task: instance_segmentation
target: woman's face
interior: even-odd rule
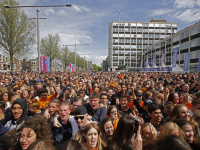
[[[26,98],[28,96],[28,92],[27,91],[23,91],[23,98]]]
[[[8,93],[4,93],[2,97],[2,98],[4,102],[8,101]]]
[[[174,96],[174,103],[177,104],[179,103],[179,97],[177,93],[175,93]]]
[[[110,114],[113,119],[117,119],[118,118],[117,111],[114,107],[112,110],[111,108]]]
[[[116,101],[116,105],[119,105],[119,99],[117,97]]]
[[[164,93],[167,94],[169,93],[169,89],[167,87],[165,90],[164,88]]]
[[[186,119],[184,120],[190,121],[191,116],[190,115],[189,111],[188,110],[184,105],[182,108],[181,106],[179,113],[179,117],[182,119]]]
[[[87,140],[87,144],[91,146],[92,148],[96,148],[98,140],[98,133],[96,129],[94,128],[92,128],[86,133],[85,138]]]
[[[111,136],[113,135],[114,129],[113,125],[111,121],[109,121],[104,124],[104,129],[106,133],[106,135]]]
[[[180,96],[179,99],[180,103],[183,104],[184,102],[184,96]]]
[[[24,128],[21,133],[20,138],[20,143],[22,150],[26,150],[30,144],[36,141],[36,138],[37,136],[33,129],[29,128]]]
[[[149,138],[151,134],[150,126],[148,126],[144,128],[143,127],[142,134],[144,137],[145,138]]]
[[[184,125],[186,126],[182,126],[182,129],[187,141],[188,141],[192,142],[193,141],[194,135],[193,129],[191,125]]]

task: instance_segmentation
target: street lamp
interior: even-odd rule
[[[75,72],[76,70],[76,46],[85,45],[90,45],[88,44],[76,44],[76,36],[75,38],[75,44],[73,45],[61,45],[64,46],[75,46]]]
[[[37,6],[14,6],[4,5],[4,8],[20,8],[33,7],[37,7],[36,13],[37,11],[37,44],[38,48],[37,46],[38,50],[38,73],[40,73],[40,41],[39,26],[39,11],[38,7],[63,7],[67,6],[65,7],[71,7],[71,4],[61,5],[41,5],[39,6],[38,4],[38,0],[37,1]]]

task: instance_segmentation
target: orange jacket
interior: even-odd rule
[[[46,109],[46,107],[53,98],[56,97],[57,94],[55,93],[53,94],[49,96],[48,95],[46,100],[44,100],[41,96],[39,101],[38,101],[40,104],[40,108],[45,109]]]

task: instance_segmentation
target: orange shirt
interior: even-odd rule
[[[40,108],[42,109],[46,109],[47,104],[48,105],[52,98],[53,100],[54,96],[55,98],[57,94],[55,93],[53,94],[49,96],[48,95],[46,100],[44,100],[41,96],[39,101],[38,101],[40,104]]]
[[[191,103],[186,103],[188,104],[184,104],[189,108],[187,109],[191,109],[192,105]]]
[[[132,101],[128,103],[129,108],[132,109],[134,104],[134,101]],[[141,101],[140,104],[141,107],[144,108],[145,108],[144,103],[144,101]]]

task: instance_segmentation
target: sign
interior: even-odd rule
[[[146,70],[148,67],[148,57],[146,60]]]
[[[70,71],[73,72],[74,72],[74,64],[70,64]]]
[[[197,71],[200,72],[200,52],[199,55],[198,66]]]
[[[165,55],[164,53],[161,58],[161,67],[163,67],[164,63],[164,59]]]
[[[155,68],[155,57],[153,57],[152,69],[153,68]]]
[[[188,71],[189,60],[190,52],[187,52],[184,57],[184,62],[183,71]]]
[[[40,59],[40,72],[49,72],[50,70],[50,57],[45,56],[41,56]]]
[[[173,57],[172,68],[176,67],[176,64],[178,51],[175,51],[173,55]]]
[[[143,58],[141,61],[140,70],[142,68],[143,64]]]

